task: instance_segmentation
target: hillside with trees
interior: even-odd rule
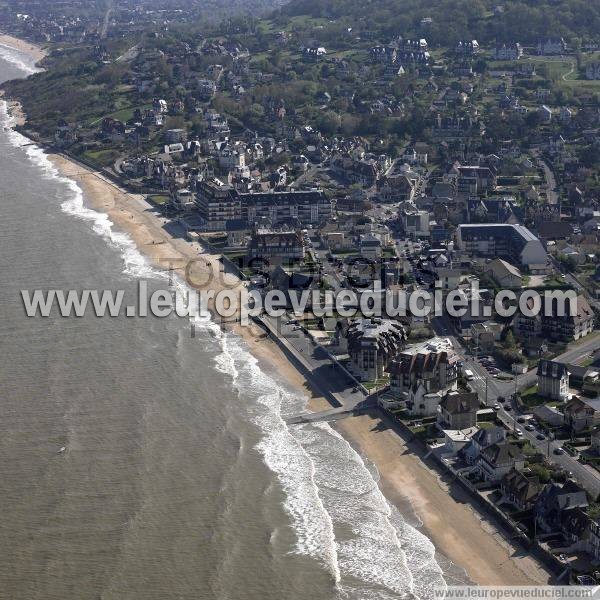
[[[531,44],[544,37],[567,37],[575,47],[578,42],[593,38],[600,32],[600,2],[588,2],[584,0],[531,0],[500,3],[492,0],[406,0],[400,3],[395,0],[367,0],[363,2],[352,0],[299,0],[285,6],[278,14],[277,20],[282,23],[291,18],[306,16],[336,21],[323,29],[338,28],[340,21],[347,27],[352,28],[354,34],[374,35],[383,38],[400,34],[406,37],[425,35],[430,43],[447,45],[462,39],[477,39],[480,43],[518,41]]]

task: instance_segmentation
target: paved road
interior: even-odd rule
[[[110,22],[110,16],[112,12],[113,8],[113,0],[107,0],[107,9],[104,18],[102,26],[100,32],[100,39],[106,39]]]
[[[600,474],[594,469],[579,462],[567,454],[557,455],[553,451],[562,445],[560,441],[536,439],[539,431],[528,432],[518,421],[520,413],[511,398],[514,392],[531,386],[537,378],[535,369],[506,381],[494,379],[480,363],[466,353],[460,341],[453,333],[453,329],[446,318],[438,317],[431,322],[437,334],[451,339],[458,354],[464,362],[464,367],[472,371],[476,377],[469,383],[473,390],[478,392],[479,396],[487,401],[487,406],[492,407],[497,404],[500,397],[507,400],[497,411],[498,417],[508,429],[514,430],[518,428],[529,442],[552,463],[568,472],[595,497],[600,494]],[[600,349],[600,335],[593,334],[590,338],[577,343],[555,360],[574,363]],[[510,410],[505,410],[508,405]]]
[[[548,204],[554,205],[558,203],[557,183],[554,173],[548,164],[541,158],[539,150],[532,150],[532,154],[536,157],[539,166],[544,170],[546,194]]]

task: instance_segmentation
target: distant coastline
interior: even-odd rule
[[[548,582],[549,576],[536,561],[513,547],[495,527],[472,508],[467,497],[449,494],[449,487],[434,469],[425,464],[410,444],[390,430],[372,431],[379,422],[367,416],[346,419],[335,427],[348,441],[378,468],[381,478],[380,484],[389,502],[403,512],[409,505],[423,524],[423,530],[439,551],[457,566],[465,570],[474,582],[484,585],[534,585]],[[155,265],[165,270],[167,262],[175,259],[175,270],[182,269],[186,261],[199,258],[218,266],[219,255],[199,253],[197,247],[181,238],[175,238],[164,229],[164,221],[142,197],[128,193],[102,175],[61,154],[50,154],[49,158],[64,176],[74,181],[83,189],[85,199],[93,209],[107,214],[113,223],[131,237],[140,251]],[[245,339],[250,349],[267,369],[274,372],[296,389],[310,396],[310,410],[321,410],[330,406],[284,356],[276,345],[250,328],[234,327],[235,331]],[[38,62],[48,53],[43,48],[9,35],[0,35],[0,44],[19,50]],[[13,117],[22,125],[26,117],[17,103],[8,101]]]
[[[43,59],[48,53],[48,51],[40,46],[5,33],[0,33],[0,45],[4,45],[15,49],[26,54],[30,57],[37,63]]]

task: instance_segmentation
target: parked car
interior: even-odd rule
[[[553,452],[557,455],[561,455],[564,454],[564,449],[561,447],[556,447]]]
[[[525,427],[526,430],[531,432],[532,431],[536,430],[535,429],[531,424],[527,424]]]
[[[537,439],[541,441],[545,440],[546,438],[546,436],[542,433],[538,433],[536,436]]]

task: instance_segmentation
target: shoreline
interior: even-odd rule
[[[480,585],[533,585],[549,583],[551,575],[523,549],[510,543],[492,522],[472,507],[467,493],[448,484],[432,466],[425,463],[419,450],[393,431],[378,426],[381,421],[367,416],[349,418],[332,425],[356,450],[376,467],[380,475],[378,484],[388,501],[403,513],[409,505],[412,512],[422,524],[421,530],[432,542],[438,552],[455,566],[465,571],[469,579]],[[126,192],[99,174],[62,155],[47,153],[48,157],[63,176],[76,181],[83,191],[85,202],[90,208],[107,214],[116,227],[128,233],[138,249],[156,267],[165,270],[170,263],[181,276],[184,262],[200,257],[218,271],[220,264],[218,255],[200,251],[193,244],[166,231],[164,227],[168,220],[156,214],[155,209],[141,197]],[[329,402],[315,391],[300,372],[288,360],[274,342],[266,337],[263,330],[253,326],[243,327],[236,324],[228,328],[244,339],[263,367],[290,386],[308,396],[308,409],[313,412],[331,408]],[[479,541],[475,548],[470,541],[474,539]]]
[[[469,579],[480,585],[533,585],[547,583],[551,577],[525,550],[511,544],[495,526],[471,506],[466,492],[454,489],[440,474],[424,461],[420,450],[386,427],[379,427],[380,421],[367,416],[349,418],[332,425],[356,450],[376,467],[380,476],[378,483],[388,502],[403,513],[408,505],[423,526],[419,528],[431,541],[442,556],[467,573]],[[200,250],[198,246],[178,236],[182,233],[180,228],[160,215],[142,196],[127,192],[98,172],[88,168],[61,154],[54,154],[46,150],[46,154],[61,175],[76,182],[82,190],[84,205],[108,216],[116,228],[128,234],[138,250],[153,266],[166,271],[171,267],[185,279],[184,267],[189,261],[199,259],[198,275],[210,269],[214,274],[221,271],[220,256]],[[256,326],[243,327],[235,325],[228,327],[242,337],[263,368],[309,398],[307,408],[312,411],[328,409],[331,405],[313,389],[304,377],[284,355],[274,342],[266,337],[264,331]],[[43,49],[17,38],[0,34],[0,42],[28,54],[33,60],[40,60],[47,54]],[[6,98],[11,116],[21,125],[26,121],[19,103]],[[476,548],[471,543],[477,538]]]
[[[48,51],[40,46],[30,42],[14,36],[0,32],[0,45],[3,45],[19,51],[27,55],[37,63],[47,56]]]

